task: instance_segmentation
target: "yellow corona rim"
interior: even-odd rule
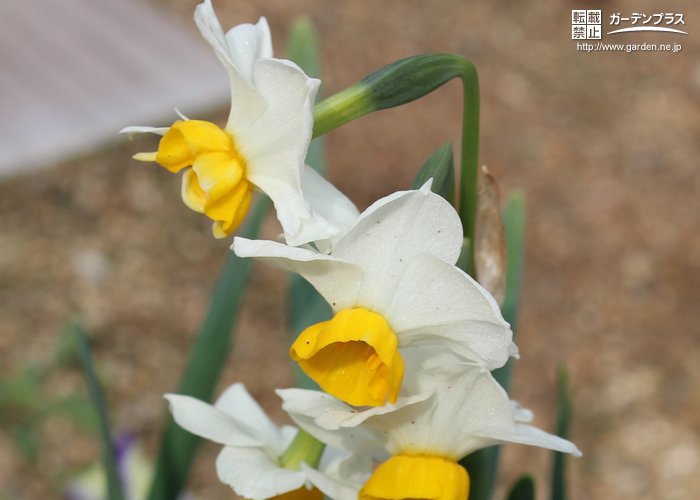
[[[467,500],[469,493],[469,477],[467,471],[457,463],[449,459],[438,456],[424,455],[396,455],[379,466],[360,491],[359,500],[391,500],[414,499],[447,500]]]
[[[298,362],[303,371],[323,388],[327,392],[352,405],[359,406],[377,406],[397,400],[404,372],[404,363],[398,351],[398,338],[384,317],[365,308],[353,308],[340,311],[329,321],[316,324],[304,330],[293,344],[290,350],[291,357]]]

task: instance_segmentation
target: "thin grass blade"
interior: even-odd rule
[[[91,399],[98,417],[98,425],[102,448],[102,456],[107,482],[107,500],[123,500],[124,497],[116,459],[116,453],[108,417],[108,413],[102,388],[96,373],[87,339],[80,325],[76,322],[73,327],[79,353]]]
[[[563,438],[567,438],[572,412],[569,390],[568,373],[564,366],[560,366],[558,372],[558,399],[557,422],[556,430],[557,435]],[[566,500],[567,496],[566,471],[566,454],[558,452],[554,452],[554,456],[552,469],[551,500]]]
[[[330,307],[326,302],[311,285],[297,274],[291,273],[289,285],[289,327],[290,345],[303,330],[312,325],[329,319],[332,313]],[[308,17],[301,17],[293,23],[287,45],[287,53],[289,58],[296,63],[310,76],[321,78],[321,65],[316,32],[311,21]],[[326,170],[326,156],[325,137],[321,136],[316,138],[311,142],[306,159],[307,164],[323,175]],[[310,389],[319,389],[318,385],[311,379],[294,362],[293,366],[295,386]],[[321,97],[318,93],[317,100]]]

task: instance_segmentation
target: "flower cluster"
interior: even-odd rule
[[[212,218],[216,237],[231,235],[246,215],[255,188],[272,198],[283,233],[281,242],[235,238],[231,249],[240,257],[254,258],[304,277],[332,307],[332,318],[304,329],[290,348],[290,357],[324,390],[279,389],[284,409],[301,429],[275,426],[240,384],[232,385],[213,406],[186,396],[166,395],[176,422],[187,430],[223,445],[216,466],[219,479],[250,500],[274,497],[356,499],[467,499],[470,476],[458,461],[477,449],[505,442],[528,444],[579,455],[575,444],[530,426],[531,413],[511,400],[490,373],[518,354],[510,329],[492,295],[456,265],[463,243],[462,221],[451,204],[431,190],[431,180],[419,189],[390,194],[360,213],[343,194],[303,163],[313,127],[313,99],[319,84],[292,62],[274,58],[266,19],[223,32],[208,0],[195,11],[196,24],[230,75],[231,112],[224,130],[209,122],[181,118],[168,128],[128,127],[125,132],[150,132],[162,135],[157,152],[137,154],[139,160],[154,161],[172,172],[182,172],[182,197],[187,206]]]

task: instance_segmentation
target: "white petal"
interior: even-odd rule
[[[432,453],[457,458],[455,449],[450,444],[450,430],[445,428],[440,421],[434,421],[434,415],[438,410],[435,395],[428,393],[420,394],[420,400],[411,404],[397,405],[393,411],[385,412],[379,412],[368,416],[363,427],[373,430],[375,434],[383,437],[386,442],[385,447],[391,454],[406,453]],[[452,426],[460,426],[458,418],[453,417]]]
[[[250,428],[256,431],[258,439],[279,454],[283,453],[285,448],[285,439],[280,429],[273,423],[251,395],[249,394],[244,385],[240,383],[236,383],[225,390],[223,394],[219,397],[214,406],[218,409],[234,417],[236,420],[245,424]]]
[[[507,435],[493,436],[493,439],[503,443],[515,443],[536,446],[574,455],[574,456],[579,457],[583,455],[574,443],[530,425],[520,424],[516,424],[513,433]]]
[[[241,131],[233,124],[231,130],[238,139],[238,148],[249,164],[248,168],[254,170],[256,174],[274,175],[275,166],[270,165],[259,165],[258,162],[268,155],[276,155],[281,152],[293,153],[301,171],[311,137],[313,125],[313,105],[316,93],[320,84],[320,80],[308,77],[294,62],[278,59],[261,59],[256,62],[253,68],[254,86],[268,105],[265,112],[250,128]]]
[[[305,221],[311,220],[312,214],[310,204],[304,198],[301,188],[301,183],[294,180],[292,171],[285,172],[282,168],[276,177],[265,177],[246,175],[250,180],[273,201],[276,216],[282,226],[285,242],[293,247],[307,243],[299,238]],[[282,160],[279,165],[284,167],[289,166]]]
[[[352,411],[350,407],[325,393],[300,389],[286,389],[275,391],[283,400],[283,409],[287,412],[297,425],[321,441],[336,448],[355,451],[362,449],[372,449],[383,446],[382,437],[369,428],[359,427],[341,427],[337,422],[333,422],[334,418],[346,422],[348,413]],[[318,417],[323,421],[323,426],[317,422]]]
[[[227,127],[234,137],[242,157],[246,160],[247,170],[246,177],[273,200],[278,218],[283,228],[287,242],[294,246],[309,242],[315,235],[306,236],[301,233],[304,222],[312,217],[311,206],[302,193],[301,176],[313,126],[313,100],[320,81],[308,78],[294,63],[273,59],[267,59],[256,62],[254,69],[254,84],[267,103],[266,111],[255,123],[242,126],[236,121],[230,121]]]
[[[203,37],[212,47],[217,57],[221,62],[229,75],[231,90],[231,110],[229,118],[229,123],[233,120],[240,124],[252,123],[261,115],[265,108],[265,101],[237,68],[230,52],[230,48],[223,31],[214,11],[210,0],[206,0],[195,8],[194,19]]]
[[[366,278],[360,293],[360,302],[380,312],[388,306],[408,257],[423,253],[429,253],[453,264],[459,256],[463,237],[460,220],[454,208],[440,196],[423,189],[398,193],[378,201],[361,214],[357,222],[337,244],[332,254],[344,260],[359,263]]]
[[[267,455],[264,451],[256,448],[232,447],[227,446],[222,450],[217,459],[216,465],[218,477],[222,482],[231,486],[239,496],[253,500],[262,500],[303,487],[306,480],[306,474],[301,471],[294,471],[280,467],[276,460]]]
[[[463,425],[462,445],[470,452],[484,445],[476,446],[468,444],[469,439],[488,441],[492,444],[499,442],[510,442],[544,447],[575,454],[580,453],[572,443],[529,425],[518,423],[516,417],[532,417],[531,412],[510,401],[506,392],[489,372],[470,369],[472,375],[468,377],[460,376],[457,371],[451,379],[454,390],[454,395],[442,390],[439,397],[440,403],[445,408],[445,413],[449,413],[448,405],[455,404],[456,395],[462,394],[461,409],[452,410]],[[464,435],[470,434],[469,438]]]
[[[533,413],[528,409],[520,405],[517,401],[511,400],[511,404],[513,411],[513,416],[515,421],[521,423],[528,423],[532,421],[534,417]]]
[[[507,427],[511,423],[507,398],[505,402],[505,412],[498,406],[502,402],[496,393],[495,402],[492,394],[485,393],[477,387],[481,372],[478,368],[457,369],[453,366],[443,370],[439,368],[423,372],[417,378],[421,383],[420,390],[432,389],[436,391],[431,398],[417,404],[403,407],[393,412],[374,416],[366,420],[365,426],[387,437],[387,448],[392,454],[403,453],[430,453],[450,457],[457,460],[475,449],[492,444],[493,440],[475,436],[472,431],[488,425],[500,428]],[[496,420],[484,424],[484,420]]]
[[[512,332],[502,316],[498,306],[492,296],[468,275],[456,267],[428,254],[410,257],[397,284],[393,299],[385,313],[387,319],[399,336],[400,345],[423,342],[427,344],[444,337],[450,340],[455,349],[461,348],[461,354],[480,363],[490,370],[502,366],[508,359],[512,343]]]
[[[372,407],[366,410],[359,410],[325,393],[318,391],[298,389],[288,389],[286,390],[277,390],[278,395],[283,398],[285,411],[302,414],[313,417],[317,424],[328,430],[333,430],[356,427],[369,418],[394,412],[399,409],[430,399],[431,393],[425,392],[405,397],[399,397],[396,403],[390,403],[380,406]]]
[[[331,306],[336,311],[345,308],[352,307],[355,303],[360,285],[361,271],[356,265],[342,261],[333,257],[320,254],[301,248],[296,248],[270,241],[252,240],[236,237],[232,246],[235,253],[240,257],[255,257],[275,267],[297,273],[310,282]]]
[[[430,397],[414,404],[400,406],[393,412],[378,412],[366,418],[362,427],[386,440],[387,450],[393,454],[402,453],[430,453],[446,456],[457,460],[473,450],[495,443],[492,438],[475,435],[475,431],[496,430],[502,434],[513,429],[510,405],[502,390],[487,372],[475,367],[452,365],[442,367],[438,365],[424,370],[413,378],[414,386],[407,388],[411,391],[434,391]]]
[[[359,216],[359,212],[353,203],[339,190],[311,167],[305,166],[302,175],[302,190],[312,209],[312,220],[302,222],[300,239],[314,242],[322,253],[329,253],[336,242],[355,222]]]
[[[318,470],[323,472],[325,474],[337,474],[341,463],[342,463],[354,454],[346,450],[342,450],[333,446],[327,445],[324,450],[321,460],[318,466]]]
[[[187,396],[171,394],[166,394],[165,398],[170,402],[170,409],[177,424],[192,433],[220,444],[238,446],[260,446],[264,445],[246,425],[236,420],[226,413],[212,406],[194,398]]]
[[[354,484],[343,480],[339,477],[325,474],[302,463],[301,468],[313,485],[317,487],[324,495],[335,500],[357,500],[359,491],[363,484]]]
[[[143,133],[151,133],[163,136],[169,129],[169,127],[162,127],[140,126],[129,126],[124,128],[119,131],[120,134],[127,134],[130,136],[134,134]]]
[[[494,444],[488,439],[493,435],[511,431],[514,426],[510,401],[505,391],[489,372],[475,367],[468,367],[460,370],[453,369],[445,382],[433,381],[444,388],[438,392],[435,415],[437,426],[448,430],[449,445],[460,458],[474,450]],[[459,426],[454,426],[455,421],[459,422]]]
[[[271,58],[273,54],[271,38],[269,27],[266,19],[262,16],[256,25],[245,23],[238,25],[227,32],[225,36],[228,46],[230,56],[234,65],[247,81],[252,83],[253,77],[253,68],[255,61],[261,58]]]
[[[333,477],[340,477],[348,482],[363,485],[369,478],[376,467],[390,458],[391,455],[383,448],[375,447],[360,451],[354,451],[336,465],[325,472]]]
[[[391,423],[393,428],[389,429],[391,444],[398,449],[433,449],[456,458],[460,458],[478,449],[495,444],[508,442],[533,445],[575,454],[580,453],[572,443],[528,425],[516,423],[515,415],[524,416],[525,409],[515,410],[505,391],[489,372],[475,367],[447,366],[425,371],[418,377],[422,391],[431,388],[437,389],[434,407],[427,417],[417,416],[410,425],[397,413]],[[368,421],[368,425],[378,426],[379,422]]]

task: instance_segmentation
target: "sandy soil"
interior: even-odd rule
[[[604,13],[667,9],[684,12],[690,37],[619,35],[624,42],[682,41],[682,53],[583,53],[570,40],[570,5],[551,1],[535,3],[391,0],[371,2],[268,1],[215,2],[225,27],[266,15],[280,49],[291,19],[302,12],[311,16],[323,42],[324,92],[330,95],[390,61],[421,52],[456,52],[472,58],[480,72],[482,99],[481,159],[498,178],[504,193],[521,188],[528,199],[527,259],[519,337],[522,358],[517,364],[512,395],[535,412],[537,425],[553,429],[555,371],[560,362],[570,367],[575,417],[571,435],[585,455],[570,462],[572,498],[690,499],[700,488],[700,390],[700,339],[694,307],[700,295],[700,235],[698,231],[700,56],[697,35],[700,6],[684,2],[601,2]],[[91,333],[96,361],[105,380],[115,426],[135,432],[153,450],[165,408],[160,395],[174,389],[228,245],[209,237],[209,223],[179,203],[179,178],[129,159],[133,153],[153,147],[149,140],[138,140],[34,174],[0,183],[0,377],[14,376],[25,367],[49,363],[61,327],[76,315]],[[458,83],[451,83],[429,97],[405,107],[366,117],[329,135],[330,178],[362,208],[383,195],[408,186],[418,166],[442,143],[459,139],[460,107]],[[289,384],[289,367],[284,345],[285,285],[282,274],[256,265],[229,364],[220,385],[242,380],[277,419],[283,419],[271,388]],[[94,460],[99,452],[93,434],[58,415],[37,425],[42,450],[35,462],[26,461],[6,433],[0,433],[0,485],[9,498],[55,498],[65,477]],[[545,479],[551,455],[537,449],[509,446],[504,454],[503,484],[524,470]],[[213,463],[217,447],[207,444],[198,458],[191,488],[198,498],[223,498],[229,490],[217,483]],[[38,403],[85,390],[78,366],[69,363],[54,370],[41,386]],[[152,0],[194,30],[190,19],[194,0]],[[265,235],[275,234],[275,221],[268,221]],[[542,481],[540,499],[548,489]],[[20,412],[8,419],[27,418]]]

